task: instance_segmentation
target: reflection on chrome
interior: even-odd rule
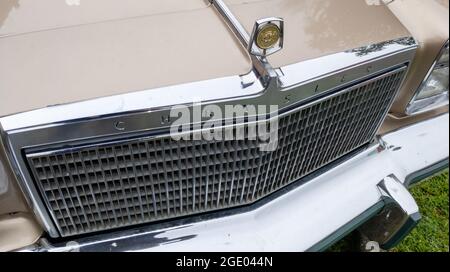
[[[365,56],[371,53],[380,51],[384,50],[387,46],[395,44],[398,45],[411,46],[416,44],[415,40],[411,37],[403,37],[405,38],[400,38],[395,40],[387,41],[356,48],[345,52],[352,53],[353,53],[357,56],[362,57],[360,56]]]

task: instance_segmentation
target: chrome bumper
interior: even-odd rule
[[[408,218],[399,228],[407,228],[414,221],[418,219],[418,208],[406,189],[410,184],[448,165],[449,135],[449,113],[391,133],[380,138],[376,144],[324,173],[313,178],[305,184],[295,187],[261,203],[242,209],[237,209],[214,215],[209,215],[172,222],[146,226],[140,228],[82,238],[70,242],[58,243],[42,239],[35,245],[23,250],[28,251],[309,251],[322,250],[349,232],[375,216],[382,208],[392,203],[400,207]],[[390,233],[397,238],[398,234]]]

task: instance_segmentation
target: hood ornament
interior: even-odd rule
[[[264,57],[271,55],[278,52],[283,48],[284,40],[284,20],[281,18],[273,17],[261,19],[256,21],[252,32],[248,46],[248,50],[250,54],[257,56]]]
[[[228,7],[223,0],[208,0],[221,16],[240,42],[243,47],[249,52],[253,67],[252,71],[250,73],[256,72],[256,78],[261,79],[261,81],[266,87],[270,84],[278,84],[276,80],[279,76],[278,72],[270,64],[266,57],[278,52],[283,48],[284,40],[284,19],[276,17],[271,17],[258,20],[255,23],[251,35],[249,35],[247,31]],[[254,77],[246,75],[242,83],[243,86],[248,86],[252,84]]]
[[[278,52],[283,48],[284,38],[284,19],[277,17],[272,17],[260,19],[255,22],[251,35],[248,34],[246,30],[228,7],[223,0],[208,0],[217,10],[224,19],[244,47],[246,47],[249,53],[254,56],[263,58]]]

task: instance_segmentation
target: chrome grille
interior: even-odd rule
[[[280,115],[278,133],[278,148],[273,152],[261,152],[257,141],[249,140],[197,141],[176,141],[166,135],[158,137],[143,137],[94,145],[39,152],[25,152],[31,170],[42,197],[62,236],[69,236],[180,217],[252,203],[328,164],[372,140],[380,123],[384,118],[404,75],[405,68],[401,68]]]

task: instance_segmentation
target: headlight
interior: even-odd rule
[[[406,113],[408,115],[412,115],[437,108],[448,104],[449,98],[449,45],[448,41],[441,51],[438,57],[421,85],[407,108]]]

